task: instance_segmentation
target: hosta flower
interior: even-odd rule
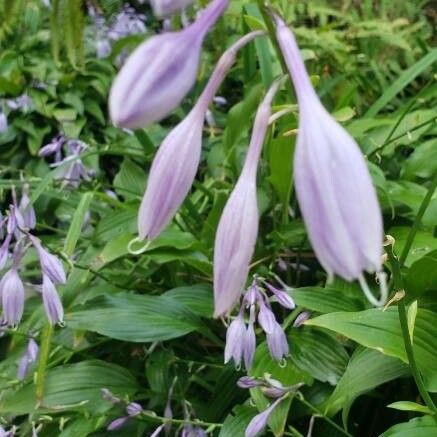
[[[192,110],[166,137],[160,147],[155,157],[150,170],[147,188],[141,203],[138,218],[138,229],[140,239],[154,239],[168,224],[174,216],[191,188],[197,171],[201,154],[203,123],[208,106],[213,99],[226,74],[233,63],[238,49],[260,34],[260,32],[253,32],[246,35],[223,53],[206,86]]]
[[[114,81],[109,95],[109,107],[111,118],[115,125],[125,128],[137,128],[146,126],[163,118],[176,108],[191,88],[196,78],[202,42],[209,29],[223,12],[228,4],[228,0],[213,0],[200,17],[191,25],[181,31],[165,33],[152,37],[138,47],[127,60]]]
[[[60,299],[57,291],[54,285],[50,279],[47,275],[43,274],[42,295],[44,307],[47,317],[51,324],[55,324],[62,323],[64,314],[62,303]]]
[[[312,86],[293,34],[286,26],[282,19],[275,16],[277,38],[295,88],[299,106],[299,124],[294,163],[294,174],[297,197],[313,248],[321,264],[327,272],[329,278],[336,274],[349,281],[359,279],[363,289],[371,302],[376,305],[382,305],[385,300],[384,292],[380,301],[375,299],[365,283],[363,272],[379,272],[381,268],[381,261],[383,230],[381,214],[376,194],[364,157],[355,141],[333,118],[322,105]]]
[[[24,301],[25,295],[24,286],[18,274],[17,269],[13,267],[5,274],[0,282],[0,293],[2,298],[3,318],[4,323],[10,326],[16,326],[21,320],[24,308]]]
[[[173,14],[181,10],[194,2],[194,0],[150,0],[151,5],[154,13],[157,17],[165,17]]]
[[[268,121],[271,111],[271,102],[278,88],[277,81],[267,93],[256,114],[252,136],[242,172],[224,208],[217,230],[214,248],[214,293],[215,317],[223,316],[231,310],[239,298],[244,287],[249,269],[249,264],[254,251],[258,230],[258,223],[259,217],[256,194],[256,179],[258,162],[268,125]]]
[[[0,111],[0,134],[5,133],[8,129],[8,122],[6,114]]]
[[[267,424],[269,418],[271,414],[283,399],[284,398],[279,398],[273,402],[267,409],[253,417],[246,429],[245,433],[245,437],[255,437],[263,431]]]
[[[22,196],[18,208],[23,218],[23,223],[26,228],[31,229],[35,228],[36,224],[36,218],[35,211],[29,197],[28,192],[28,185],[23,185]]]
[[[17,373],[17,379],[21,380],[25,378],[28,372],[29,367],[32,363],[36,362],[39,352],[39,348],[36,342],[33,338],[30,338],[27,346],[25,354],[21,358],[18,366]]]

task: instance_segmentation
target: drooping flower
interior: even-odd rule
[[[62,323],[64,314],[62,303],[60,299],[57,291],[54,285],[50,279],[47,275],[43,274],[42,294],[43,302],[45,310],[47,317],[51,324],[55,324]]]
[[[110,116],[115,125],[125,128],[135,128],[144,127],[163,118],[176,108],[191,88],[196,78],[202,42],[206,34],[228,5],[228,0],[213,0],[203,13],[193,24],[178,32],[168,32],[152,37],[138,47],[127,60],[115,79],[110,92],[109,101]]]
[[[267,409],[253,417],[246,429],[245,433],[245,437],[255,437],[263,431],[267,424],[269,418],[271,414],[283,399],[284,398],[279,398],[270,405]]]
[[[195,105],[190,112],[167,136],[159,148],[151,167],[149,175],[147,188],[141,203],[138,218],[138,226],[139,238],[152,240],[165,228],[174,216],[188,193],[194,180],[200,160],[202,143],[202,131],[206,111],[228,71],[234,62],[237,51],[244,45],[260,34],[260,32],[253,32],[246,35],[223,53],[206,86]]]
[[[31,241],[37,251],[43,273],[45,275],[49,278],[51,282],[56,283],[64,284],[66,281],[66,276],[65,271],[61,262],[58,257],[54,255],[49,253],[46,249],[43,248],[39,240],[35,237],[28,235]]]
[[[258,230],[259,217],[256,194],[256,179],[258,162],[268,125],[268,121],[271,111],[271,103],[280,83],[276,82],[267,93],[256,114],[252,135],[242,172],[226,204],[220,219],[216,235],[214,249],[214,317],[223,316],[231,310],[240,296],[246,281],[250,262],[254,251]]]
[[[244,343],[246,332],[246,328],[242,314],[240,313],[231,323],[228,328],[226,336],[225,355],[224,362],[226,363],[233,359],[234,363],[239,367],[244,351]]]
[[[289,348],[287,338],[285,333],[280,324],[275,321],[271,332],[266,332],[267,343],[270,354],[273,358],[279,361],[288,354]]]
[[[23,184],[22,194],[18,208],[23,218],[23,224],[27,229],[31,229],[35,228],[36,224],[36,218],[35,211],[29,197],[28,192],[29,187],[26,183],[24,186]]]
[[[24,301],[25,295],[24,286],[19,276],[16,268],[12,267],[3,277],[0,283],[0,293],[2,298],[3,318],[4,323],[10,326],[16,326],[21,320],[24,308]]]
[[[381,268],[381,261],[383,230],[381,213],[376,194],[366,163],[360,149],[352,137],[333,118],[322,105],[311,83],[294,36],[280,17],[275,16],[277,38],[295,88],[299,106],[299,124],[294,163],[294,174],[297,197],[313,248],[329,279],[336,274],[349,281],[359,279],[366,296],[375,305],[382,305],[386,299],[384,287],[380,290],[382,295],[379,301],[372,295],[365,282],[363,272],[379,272]]]
[[[29,365],[36,362],[39,352],[39,348],[35,340],[31,337],[26,348],[26,352],[25,353],[20,360],[19,365],[17,371],[17,379],[21,380],[25,378],[28,372]]]
[[[8,122],[6,114],[0,110],[0,134],[5,133],[8,129]]]
[[[151,5],[154,13],[157,17],[166,17],[171,15],[179,11],[180,11],[194,2],[194,0],[150,0]]]

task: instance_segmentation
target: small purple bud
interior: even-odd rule
[[[227,329],[224,362],[227,363],[229,362],[231,358],[234,360],[235,365],[239,366],[240,365],[243,353],[244,343],[246,332],[246,327],[242,316],[238,315],[232,322]]]
[[[59,134],[51,140],[51,142],[47,144],[40,149],[38,153],[39,156],[44,157],[48,156],[52,154],[60,154],[61,149],[63,145],[66,141],[66,138],[61,134]]]
[[[29,364],[36,362],[38,355],[39,349],[37,344],[33,338],[30,338],[28,343],[27,348],[25,353],[20,360],[17,372],[17,379],[21,380],[25,378],[27,374]]]
[[[102,388],[101,391],[102,398],[107,401],[115,405],[121,402],[121,399],[117,397],[109,390],[105,388]]]
[[[5,266],[8,259],[9,251],[9,245],[11,241],[12,235],[8,234],[0,247],[0,270],[2,270]]]
[[[33,338],[30,338],[28,343],[27,350],[27,355],[30,362],[34,362],[36,361],[38,356],[39,350],[38,344],[36,342]]]
[[[109,431],[113,431],[121,428],[129,418],[130,417],[121,417],[114,420],[107,426],[107,430]]]
[[[283,399],[279,398],[268,407],[267,409],[253,417],[245,431],[245,437],[255,437],[263,431],[267,424],[270,415],[276,407]]]
[[[30,237],[31,240],[38,253],[40,261],[41,268],[44,274],[54,283],[59,283],[64,284],[66,281],[66,277],[64,269],[62,264],[60,260],[55,255],[51,254],[46,250],[42,246],[38,239],[34,237]]]
[[[237,386],[244,389],[248,389],[260,386],[263,383],[260,381],[256,379],[258,378],[247,376],[242,376],[237,382]]]
[[[214,252],[214,317],[219,317],[229,313],[239,298],[246,281],[250,263],[255,247],[258,231],[259,214],[257,205],[256,184],[257,167],[268,124],[271,111],[271,103],[280,83],[276,82],[267,93],[257,111],[251,139],[242,172],[226,204],[219,222],[215,239]]]
[[[244,344],[243,351],[244,361],[246,369],[250,369],[252,366],[254,356],[256,347],[256,337],[254,329],[254,324],[250,322],[248,325],[244,338]]]
[[[270,398],[278,398],[284,395],[287,391],[287,390],[283,388],[273,387],[262,387],[261,389],[264,395]]]
[[[354,140],[344,128],[338,124],[322,105],[311,83],[294,36],[280,17],[275,16],[277,39],[290,73],[299,103],[299,123],[294,162],[294,174],[297,197],[313,248],[320,262],[331,279],[334,273],[349,281],[363,278],[363,271],[380,272],[383,234],[382,218],[375,189],[364,158],[360,149]]]
[[[45,311],[48,319],[53,324],[62,323],[64,314],[62,303],[54,285],[47,275],[43,274],[42,294]]]
[[[206,437],[207,435],[205,431],[201,428],[190,424],[186,424],[183,428],[181,435],[181,437]]]
[[[132,417],[141,414],[143,411],[143,409],[141,405],[137,403],[133,402],[132,402],[127,405],[126,410],[129,416]]]
[[[3,318],[4,323],[10,326],[16,326],[21,320],[24,308],[24,298],[25,296],[24,287],[16,269],[14,267],[5,274],[0,282],[0,292],[2,296]]]
[[[11,234],[15,233],[20,227],[21,229],[25,228],[24,220],[20,211],[15,205],[11,205],[10,209],[10,213],[8,218],[7,227],[7,234]]]
[[[278,361],[288,354],[289,350],[287,339],[284,331],[279,323],[276,323],[274,329],[272,333],[266,333],[268,348],[271,356]]]
[[[180,11],[194,2],[194,0],[150,0],[151,5],[154,13],[157,17],[166,17]]]
[[[20,358],[20,359],[17,371],[17,378],[18,380],[22,380],[26,377],[28,369],[29,363],[28,359],[26,354]],[[1,437],[2,434],[0,432],[0,437]]]
[[[125,128],[137,128],[144,127],[162,119],[176,108],[191,88],[195,81],[199,62],[200,49],[204,38],[209,29],[224,11],[228,4],[228,0],[213,0],[198,20],[182,31],[165,33],[152,37],[138,47],[130,56],[114,80],[109,97],[109,107],[111,119],[115,125]]]
[[[165,426],[165,424],[161,424],[163,425],[158,426],[150,436],[151,437],[157,437],[164,428]]]
[[[293,327],[299,327],[307,320],[311,317],[311,313],[308,311],[303,311],[297,316],[293,324]]]
[[[266,305],[263,301],[260,304],[260,309],[258,315],[258,321],[261,327],[264,331],[264,332],[268,334],[272,334],[277,324],[277,322],[273,313]]]
[[[23,218],[23,222],[24,226],[28,229],[34,229],[36,225],[36,216],[35,211],[28,195],[28,186],[23,186],[23,191],[22,196],[20,200],[19,208],[18,208]]]
[[[0,134],[1,134],[5,133],[8,129],[8,121],[5,113],[1,112],[0,113]]]
[[[284,307],[288,309],[294,309],[295,307],[295,303],[293,299],[289,296],[289,294],[284,291],[277,288],[266,282],[265,283],[265,284],[270,291],[274,294],[279,304]]]

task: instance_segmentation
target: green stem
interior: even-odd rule
[[[51,340],[53,333],[53,327],[50,323],[46,323],[43,329],[42,334],[41,345],[38,365],[36,379],[36,396],[37,404],[39,405],[43,402],[45,377],[47,365],[50,349]]]
[[[421,204],[412,226],[406,240],[404,247],[400,256],[399,261],[400,267],[403,266],[410,250],[415,237],[421,222],[423,216],[431,200],[435,190],[437,186],[437,172],[436,172],[431,182],[431,184]]]
[[[331,419],[322,413],[317,407],[313,406],[310,402],[306,401],[302,394],[298,393],[295,398],[319,416],[319,417],[323,419],[332,426],[344,435],[348,436],[349,437],[353,437],[352,435],[341,427]]]
[[[410,369],[417,386],[419,392],[423,400],[429,409],[436,413],[437,413],[437,409],[432,399],[427,391],[415,359],[414,352],[409,331],[408,324],[407,313],[404,299],[401,299],[398,303],[398,312],[405,349]],[[392,269],[392,273],[395,290],[404,290],[401,272],[401,265],[395,254],[391,245],[386,247],[386,251]]]

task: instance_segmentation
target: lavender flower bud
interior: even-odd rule
[[[267,333],[266,335],[268,348],[271,356],[278,361],[288,354],[289,350],[288,343],[285,333],[279,323],[276,323],[272,333]]]
[[[270,415],[277,406],[282,400],[282,398],[279,398],[268,407],[267,409],[253,417],[245,431],[245,437],[255,437],[263,431],[267,424],[268,418],[269,420]]]
[[[358,146],[354,140],[329,114],[321,103],[312,86],[293,34],[286,26],[282,19],[275,16],[277,38],[295,88],[300,109],[298,135],[294,160],[294,172],[296,191],[302,213],[314,251],[330,279],[335,273],[349,281],[356,279],[363,279],[363,271],[373,272],[380,271],[383,233],[381,214],[376,194],[366,163]],[[374,297],[372,302],[376,305],[383,304],[384,297],[378,302]]]
[[[132,53],[115,79],[110,92],[109,101],[109,107],[111,118],[115,125],[125,128],[135,128],[144,127],[163,118],[176,108],[191,88],[195,81],[198,67],[201,46],[204,38],[209,29],[224,11],[228,4],[228,0],[214,0],[196,22],[180,32],[169,32],[152,37],[142,44]]]
[[[272,311],[266,306],[264,302],[261,302],[259,311],[258,316],[258,321],[261,327],[264,331],[265,333],[272,334],[277,324],[275,317]]]
[[[260,33],[253,32],[240,39],[221,56],[211,77],[196,104],[184,120],[177,125],[166,137],[158,150],[151,167],[146,191],[142,200],[138,217],[138,230],[140,239],[154,239],[166,227],[173,217],[191,188],[198,166],[201,154],[202,138],[202,132],[205,115],[208,106],[229,69],[233,63],[238,49]]]
[[[294,309],[295,307],[295,303],[293,299],[284,291],[277,288],[266,282],[265,283],[265,284],[270,291],[274,294],[279,304],[284,307],[288,309]]]
[[[1,112],[0,113],[0,134],[1,134],[5,133],[8,129],[8,121],[5,113]]]
[[[194,0],[150,0],[151,5],[154,13],[157,17],[166,17],[171,15],[179,11],[188,6],[194,2]]]
[[[249,322],[245,335],[244,340],[243,356],[246,369],[250,369],[252,366],[254,356],[256,347],[256,339],[253,322]]]
[[[237,382],[237,386],[244,389],[248,389],[256,387],[262,385],[262,382],[258,380],[254,377],[246,376],[242,376]]]
[[[11,234],[15,233],[20,227],[21,229],[25,228],[24,220],[19,209],[14,205],[11,205],[10,210],[10,212],[7,224],[7,234]]]
[[[16,326],[21,320],[24,308],[24,301],[25,293],[23,284],[17,272],[16,268],[12,268],[5,274],[0,282],[0,292],[2,296],[3,318],[4,323],[10,326]]]
[[[47,144],[40,149],[38,153],[39,156],[44,157],[48,156],[52,154],[60,154],[61,149],[66,140],[65,136],[61,134],[59,134],[52,139],[50,143]],[[60,158],[60,155],[57,157]]]
[[[55,287],[49,277],[45,274],[43,274],[42,294],[45,311],[50,323],[54,324],[61,323],[63,320],[64,313],[62,303],[57,292]]]
[[[121,399],[117,397],[109,390],[105,388],[102,388],[101,391],[102,398],[107,401],[115,405],[116,404],[122,401],[121,400]]]
[[[297,316],[293,324],[293,327],[299,327],[307,320],[311,317],[311,313],[307,311],[303,311]]]
[[[39,349],[37,344],[33,338],[30,338],[25,353],[20,360],[17,372],[17,379],[21,380],[26,377],[29,365],[33,363],[37,360]]]
[[[8,258],[9,252],[9,245],[11,241],[12,235],[8,234],[2,244],[0,248],[0,270],[2,270],[5,266]]]
[[[37,238],[30,236],[30,238],[34,246],[37,251],[40,261],[41,268],[44,274],[54,283],[59,283],[64,284],[66,281],[66,277],[64,269],[62,264],[60,260],[55,255],[51,254],[46,250],[42,246]]]
[[[150,436],[151,437],[157,437],[164,428],[165,426],[165,424],[161,424],[163,425],[158,426]]]
[[[270,89],[258,109],[255,119],[251,140],[243,169],[235,187],[230,196],[223,211],[217,230],[214,248],[214,302],[215,308],[214,317],[219,317],[229,312],[239,298],[245,283],[249,269],[249,264],[254,251],[258,230],[258,223],[259,217],[256,194],[256,178],[258,162],[268,125],[268,121],[271,111],[271,102],[280,84],[276,83]]]
[[[237,366],[240,365],[243,353],[244,343],[246,333],[246,329],[244,321],[242,315],[238,315],[232,322],[227,329],[225,351],[224,356],[225,354],[224,362],[228,363],[232,357],[232,359]]]
[[[127,405],[126,410],[129,416],[131,417],[136,416],[142,413],[143,411],[143,409],[141,405],[137,403],[133,402],[132,402]]]
[[[35,211],[28,195],[28,186],[24,184],[23,189],[22,196],[20,200],[19,208],[18,208],[23,218],[23,222],[24,226],[28,229],[34,229],[36,225],[36,216]]]
[[[107,427],[108,432],[109,431],[113,431],[121,428],[129,418],[130,417],[119,417],[111,422]]]
[[[181,435],[181,437],[206,437],[207,435],[205,431],[201,428],[190,424],[186,424],[183,428]]]

